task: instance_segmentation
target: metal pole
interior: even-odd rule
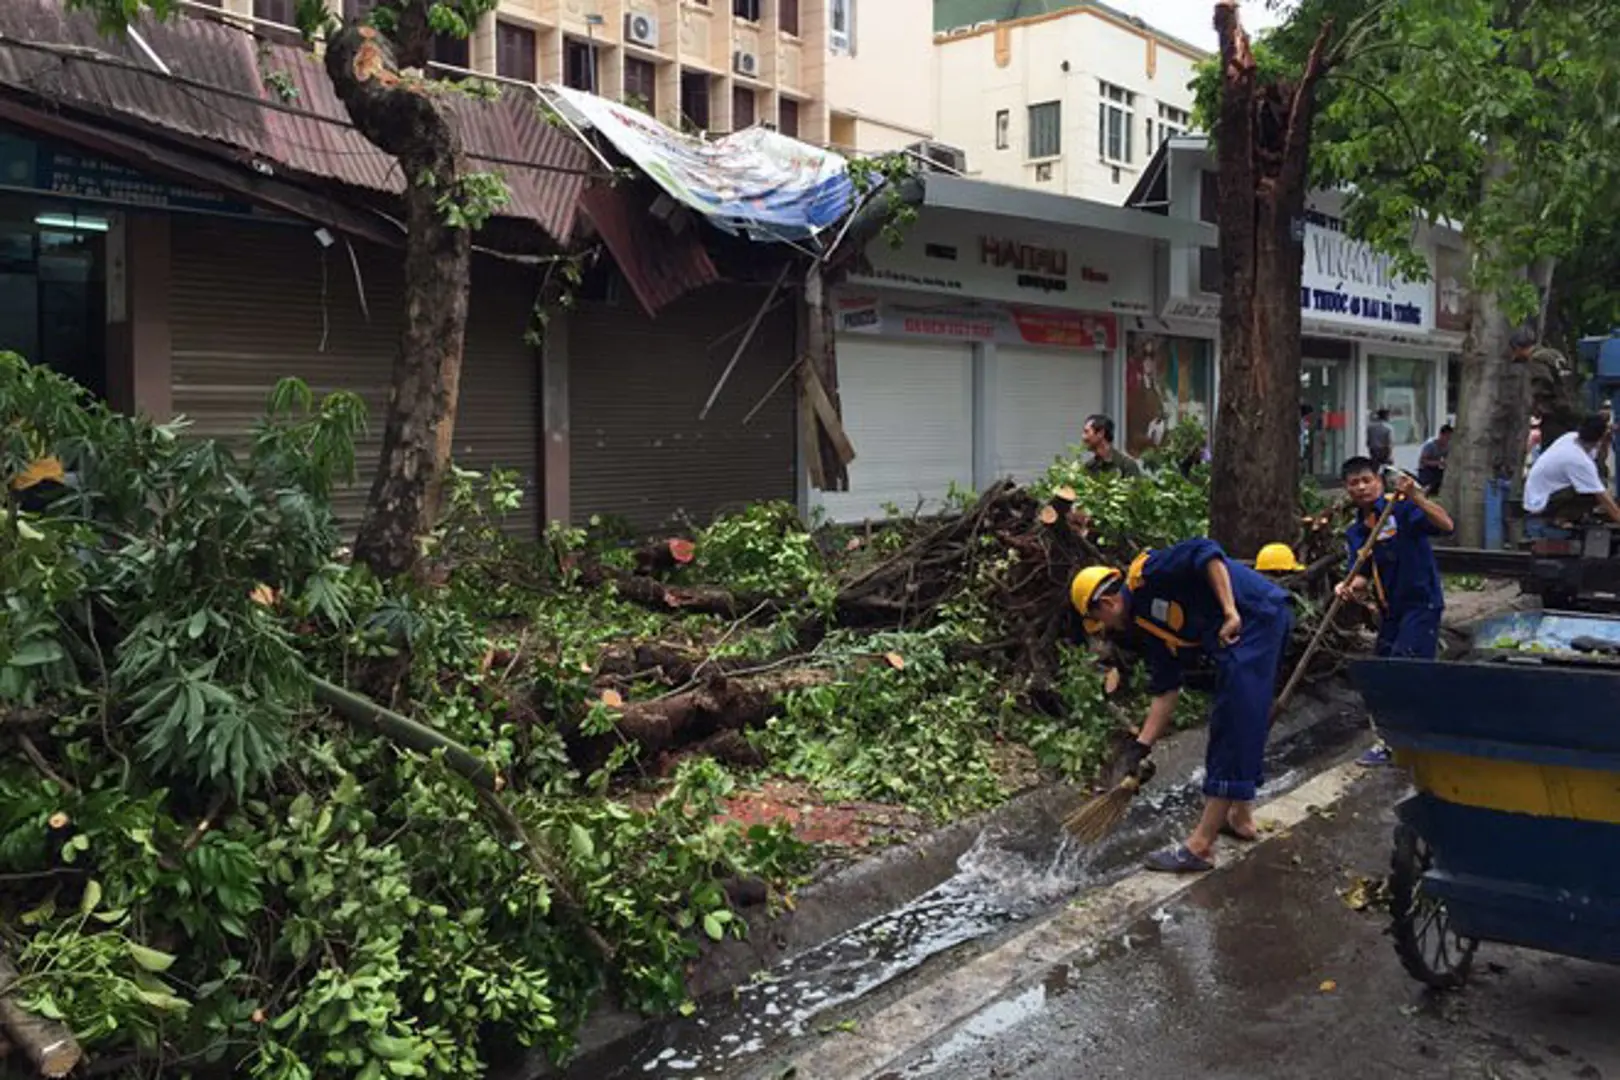
[[[738,344],[730,361],[714,387],[698,417],[700,421],[706,418],[746,348],[753,338],[766,313],[785,281],[792,267],[792,262],[784,263],[781,273],[757,311],[745,334]]]

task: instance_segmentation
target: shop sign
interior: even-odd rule
[[[1176,319],[1211,322],[1219,320],[1221,304],[1218,299],[1209,300],[1186,298],[1172,298],[1163,309],[1162,317],[1166,319]]]
[[[870,295],[839,296],[835,303],[838,332],[1029,345],[1095,350],[1112,350],[1118,342],[1118,325],[1113,315],[970,301],[930,303],[897,301]]]
[[[1376,251],[1370,244],[1346,236],[1338,219],[1312,212],[1306,224],[1304,240],[1304,263],[1300,299],[1303,314],[1326,323],[1422,332],[1434,326],[1433,291],[1430,281],[1412,281],[1395,272],[1392,258]]]
[[[243,217],[268,217],[251,205],[230,198],[220,193],[170,182],[108,160],[88,156],[65,144],[0,133],[0,187],[125,205]]]

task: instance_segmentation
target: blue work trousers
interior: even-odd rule
[[[1280,605],[1244,615],[1240,642],[1216,655],[1217,685],[1210,720],[1203,792],[1208,797],[1252,802],[1263,779],[1264,757],[1279,666],[1294,620],[1286,605]]]
[[[1395,608],[1384,614],[1380,622],[1375,652],[1378,657],[1390,657],[1434,660],[1437,656],[1443,607],[1439,605],[1414,605]]]

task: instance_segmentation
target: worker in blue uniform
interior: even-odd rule
[[[1151,703],[1142,729],[1123,764],[1129,771],[1137,770],[1170,724],[1184,678],[1184,667],[1201,656],[1212,657],[1218,677],[1209,724],[1202,819],[1185,842],[1155,853],[1147,859],[1148,868],[1178,874],[1212,869],[1217,838],[1222,834],[1245,841],[1257,837],[1251,807],[1263,778],[1263,759],[1279,665],[1292,625],[1289,593],[1256,571],[1228,559],[1219,545],[1203,537],[1139,555],[1125,574],[1103,565],[1083,569],[1072,582],[1071,599],[1085,617],[1088,632],[1105,631],[1144,655],[1150,674]]]
[[[1395,506],[1379,531],[1369,563],[1356,572],[1356,560],[1387,505],[1384,479],[1370,458],[1354,457],[1345,462],[1341,475],[1356,515],[1345,534],[1348,557],[1347,580],[1336,587],[1342,595],[1365,602],[1370,597],[1381,617],[1375,655],[1433,660],[1437,655],[1445,595],[1430,537],[1451,534],[1455,525],[1444,507],[1427,495],[1413,477],[1398,472],[1395,481]],[[1379,742],[1362,756],[1359,763],[1369,766],[1385,765],[1392,759],[1388,747]]]

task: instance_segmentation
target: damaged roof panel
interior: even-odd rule
[[[647,200],[627,187],[607,186],[592,187],[583,197],[582,208],[613,257],[619,269],[649,316],[656,316],[659,311],[688,292],[719,280],[719,275],[693,225],[678,233],[650,217]]]
[[[142,20],[137,30],[175,77],[166,77],[132,41],[103,37],[89,14],[65,11],[61,0],[3,0],[0,4],[0,83],[39,98],[138,122],[243,151],[244,155],[316,178],[392,194],[402,192],[404,181],[393,159],[367,142],[353,127],[320,62],[306,49],[258,39],[247,31],[207,18],[184,17],[163,23]],[[468,155],[476,167],[505,175],[511,197],[502,215],[532,221],[559,243],[568,242],[591,158],[586,150],[540,117],[534,97],[520,90],[509,90],[494,102],[468,96],[451,98]],[[276,72],[293,91],[282,101]]]

